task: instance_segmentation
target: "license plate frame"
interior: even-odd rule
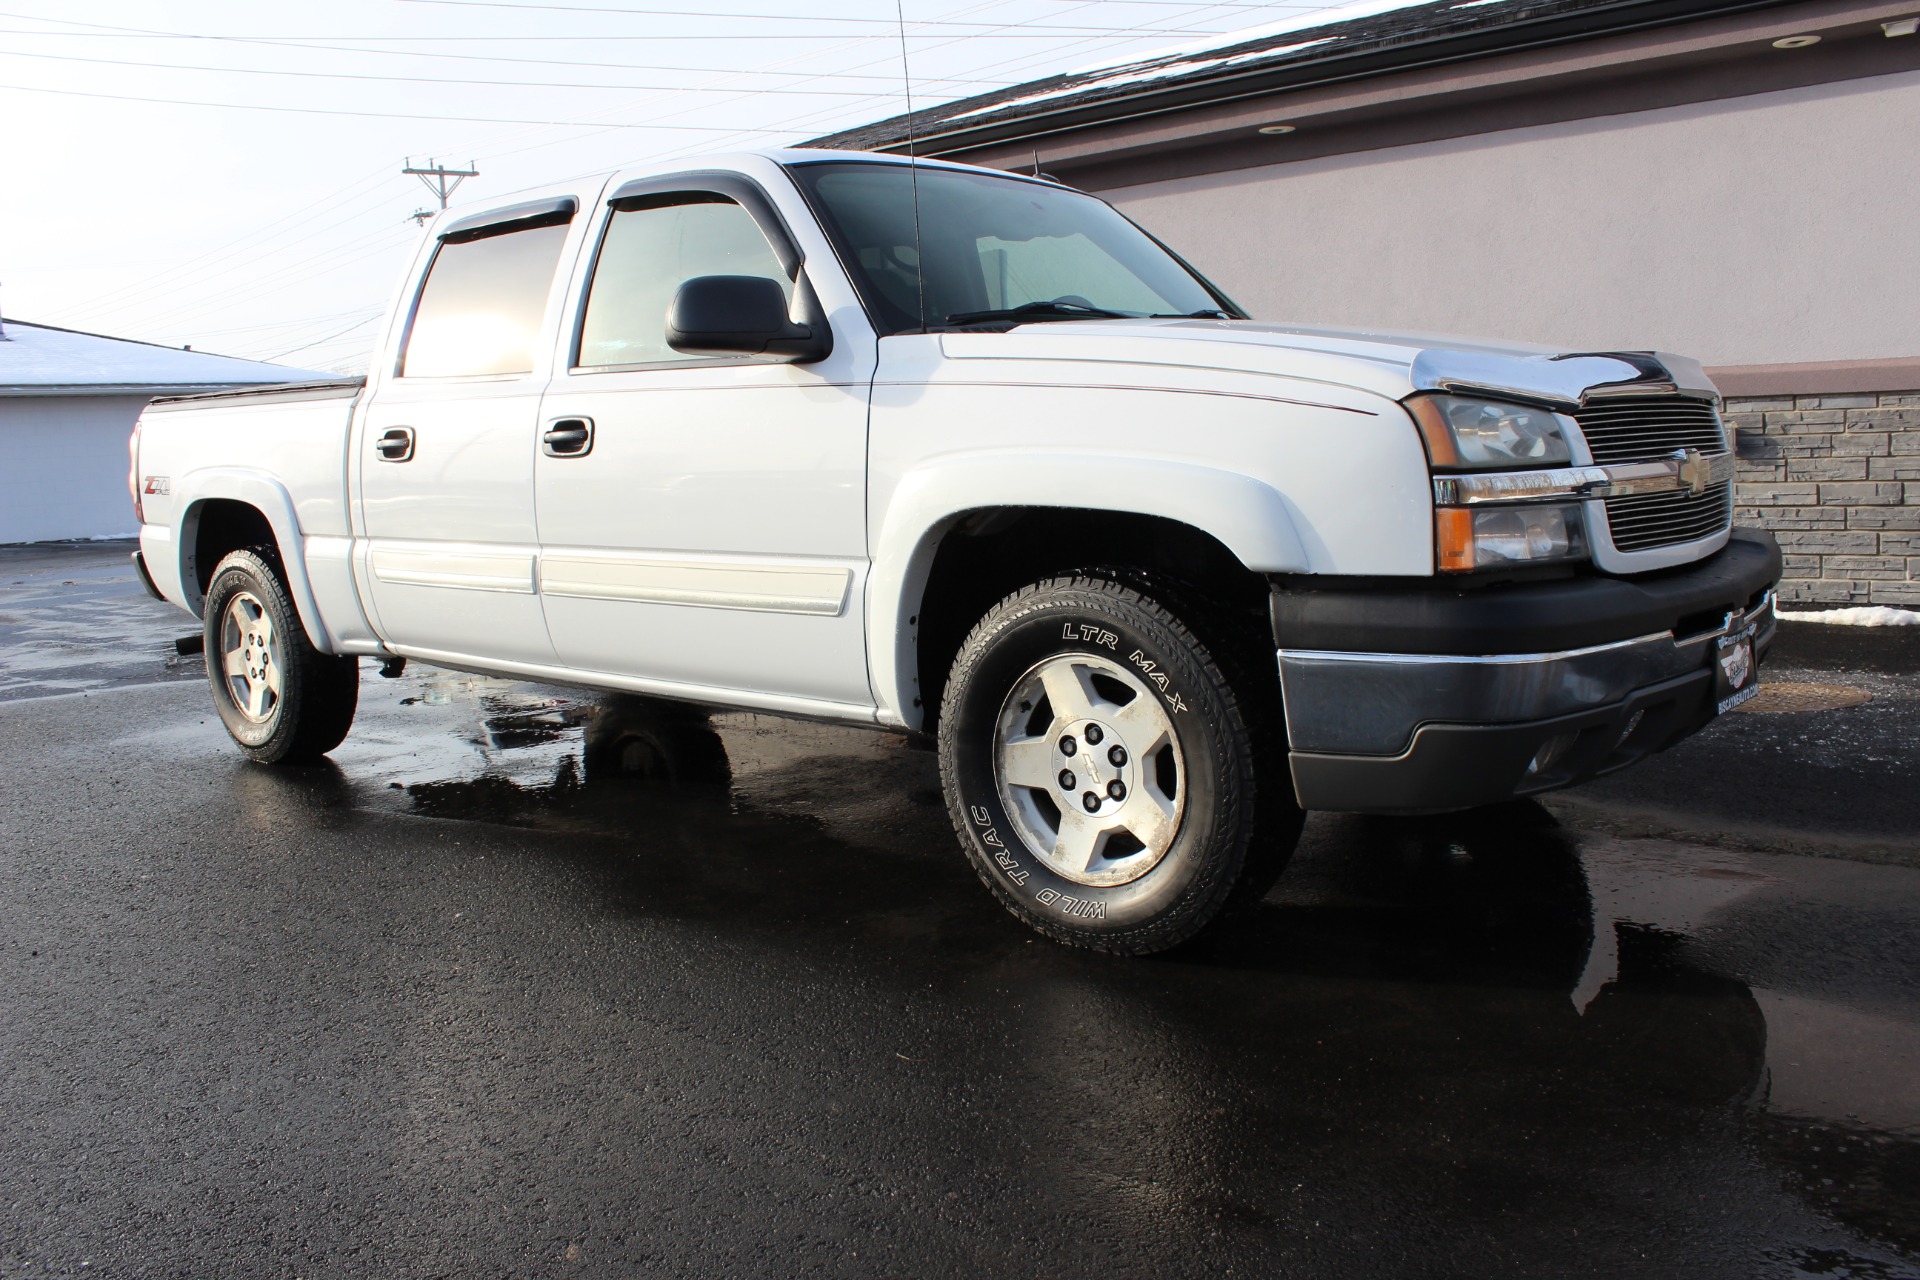
[[[1725,714],[1759,693],[1758,667],[1753,648],[1756,627],[1750,624],[1739,630],[1717,639],[1713,656],[1715,714]]]

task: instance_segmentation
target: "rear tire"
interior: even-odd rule
[[[1021,589],[993,608],[962,644],[946,687],[938,733],[942,779],[952,823],[978,874],[1007,908],[1043,934],[1073,945],[1129,956],[1163,951],[1189,941],[1260,901],[1289,858],[1304,820],[1288,784],[1277,675],[1260,676],[1243,627],[1167,583],[1102,574],[1049,579]]]
[[[314,762],[344,741],[355,716],[359,684],[357,658],[322,654],[311,644],[283,582],[271,547],[233,552],[220,561],[209,584],[204,607],[205,664],[215,706],[230,735],[251,759],[268,765]]]

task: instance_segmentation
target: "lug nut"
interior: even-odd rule
[[[1062,770],[1058,777],[1060,787],[1064,790],[1070,791],[1076,788],[1077,782],[1074,774],[1068,770]]]
[[[1067,735],[1060,738],[1059,749],[1062,754],[1071,757],[1078,753],[1078,745],[1074,737]]]
[[[1092,791],[1086,791],[1083,796],[1083,806],[1090,813],[1099,811],[1102,802],[1100,796]]]
[[[1126,794],[1126,789],[1123,783],[1117,779],[1110,782],[1106,788],[1108,796],[1117,801],[1123,800]]]
[[[1124,747],[1115,744],[1108,752],[1108,758],[1111,764],[1116,768],[1125,766],[1128,758]]]
[[[1103,739],[1104,734],[1100,726],[1096,724],[1089,724],[1084,731],[1085,740],[1091,745],[1098,745]]]

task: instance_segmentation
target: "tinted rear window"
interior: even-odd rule
[[[547,298],[568,227],[563,221],[500,233],[471,235],[444,241],[437,250],[418,301],[402,361],[401,376],[420,377],[507,375],[529,372]]]

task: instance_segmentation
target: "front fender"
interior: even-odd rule
[[[882,521],[868,588],[868,644],[875,692],[883,719],[914,729],[924,721],[924,708],[917,705],[917,641],[909,619],[918,615],[926,582],[941,540],[959,520],[977,511],[1009,507],[1067,508],[1155,516],[1188,525],[1217,539],[1252,571],[1275,573],[1306,571],[1309,563],[1285,498],[1271,486],[1245,474],[1191,463],[1120,455],[1050,454],[1023,451],[984,452],[946,457],[906,473],[895,488]]]
[[[181,514],[175,533],[177,564],[182,589],[190,609],[200,617],[204,602],[199,592],[197,568],[194,561],[200,513],[208,501],[229,500],[245,504],[261,512],[270,525],[280,552],[280,561],[289,593],[311,643],[324,654],[333,652],[332,641],[322,621],[305,564],[304,543],[292,496],[271,474],[244,468],[214,467],[194,471],[173,481],[177,507]]]

